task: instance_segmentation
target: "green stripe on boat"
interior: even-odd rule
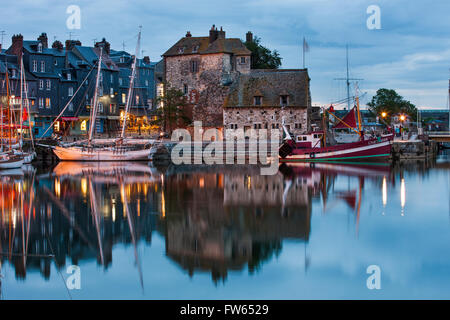
[[[281,162],[328,162],[338,160],[357,159],[369,158],[382,157],[386,157],[391,155],[389,154],[380,154],[380,155],[360,156],[349,157],[333,158],[328,158],[318,159],[314,158],[296,159],[280,159]]]

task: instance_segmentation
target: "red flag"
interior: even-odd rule
[[[330,105],[329,110],[329,112],[334,113],[334,106],[332,105]]]

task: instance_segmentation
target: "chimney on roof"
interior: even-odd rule
[[[16,55],[18,58],[18,62],[21,59],[23,51],[23,37],[21,34],[17,34],[12,36],[12,44],[8,51],[9,54]]]
[[[57,50],[61,52],[62,51],[64,47],[62,43],[60,41],[56,40],[55,40],[52,45],[52,48]]]
[[[41,35],[36,39],[42,44],[43,48],[48,48],[48,38],[46,33],[41,33]]]
[[[192,37],[191,33],[189,32],[191,31],[187,31],[186,35],[184,36],[187,37]]]
[[[150,64],[150,60],[149,56],[144,56],[143,61],[145,62],[143,63]]]
[[[251,31],[248,31],[246,34],[246,42],[253,42],[253,35]]]
[[[83,44],[78,40],[66,40],[65,44],[66,48],[66,51],[70,51],[76,46],[80,46]]]
[[[101,42],[97,42],[95,43],[95,47],[98,48],[103,47],[103,51],[108,55],[110,54],[110,43],[105,40],[107,39],[103,38]]]
[[[213,42],[218,38],[218,34],[219,32],[215,26],[214,24],[209,32],[209,43],[212,43]]]
[[[218,31],[218,38],[221,39],[225,39],[225,31],[223,31],[222,27],[220,27],[220,31]]]

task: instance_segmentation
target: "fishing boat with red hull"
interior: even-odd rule
[[[383,137],[375,138],[344,144],[332,146],[326,146],[322,147],[320,141],[314,146],[307,142],[296,142],[292,139],[287,139],[283,145],[279,148],[280,162],[311,161],[359,161],[363,160],[372,161],[380,161],[387,160],[390,156],[392,143],[394,136],[391,134]],[[323,133],[316,133],[309,134],[313,137],[323,135]]]
[[[323,125],[324,131],[317,131],[307,134],[295,136],[295,140],[291,135],[283,123],[283,128],[285,135],[284,143],[279,147],[279,154],[280,162],[313,161],[385,161],[389,159],[391,152],[391,148],[394,137],[394,134],[381,135],[367,138],[362,130],[359,106],[359,100],[356,96],[356,100],[357,124],[355,117],[348,116],[343,119],[340,119],[327,109],[323,108]],[[327,146],[325,112],[332,116],[340,123],[359,134],[359,141]],[[352,108],[351,112],[356,111]],[[348,119],[354,119],[350,122]]]

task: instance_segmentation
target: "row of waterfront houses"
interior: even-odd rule
[[[39,138],[49,137],[54,133],[67,134],[76,136],[87,132],[89,126],[88,119],[93,100],[96,78],[96,72],[91,72],[99,60],[100,48],[103,51],[99,92],[99,113],[96,128],[97,133],[113,133],[119,130],[121,117],[125,105],[128,92],[133,56],[124,51],[115,51],[110,49],[110,44],[104,39],[93,46],[83,46],[79,40],[67,40],[64,45],[59,41],[55,41],[49,48],[47,34],[43,33],[35,40],[24,40],[22,34],[12,36],[12,45],[7,49],[0,49],[0,74],[1,80],[0,93],[2,97],[2,103],[6,106],[6,71],[9,77],[10,103],[13,108],[17,108],[20,102],[20,61],[23,60],[27,94],[30,112],[30,119],[34,124],[34,135]],[[147,116],[148,112],[152,108],[155,95],[155,62],[150,62],[148,56],[138,60],[137,67],[137,72],[130,109],[130,117],[134,121],[138,121]],[[66,106],[68,106],[58,122],[49,129],[50,125]]]
[[[253,42],[253,33],[248,32],[244,43],[240,38],[227,38],[224,30],[213,25],[207,36],[193,37],[189,31],[163,54],[161,62],[151,62],[147,56],[137,60],[137,72],[130,110],[129,126],[141,129],[148,124],[148,117],[155,115],[157,97],[162,94],[162,83],[166,83],[184,93],[188,102],[188,113],[193,121],[202,121],[203,128],[216,128],[221,135],[224,129],[282,129],[280,122],[284,121],[293,134],[301,134],[310,129],[311,98],[310,91],[310,80],[307,69],[285,69],[267,70],[251,68],[252,55],[245,42]],[[114,134],[120,129],[129,86],[133,56],[127,52],[111,50],[109,43],[104,39],[93,46],[83,46],[79,40],[67,40],[64,45],[56,40],[49,48],[47,35],[43,32],[36,40],[24,41],[22,35],[13,35],[10,48],[0,50],[1,97],[6,97],[5,72],[9,75],[11,86],[12,104],[18,106],[20,92],[19,77],[20,62],[23,58],[31,116],[34,123],[34,134],[39,138],[48,137],[55,133],[77,136],[86,134],[89,126],[89,115],[94,95],[96,72],[91,72],[99,60],[100,48],[103,53],[102,59],[99,109],[96,132],[106,134]],[[48,128],[67,104],[68,106],[61,118],[53,127]]]

